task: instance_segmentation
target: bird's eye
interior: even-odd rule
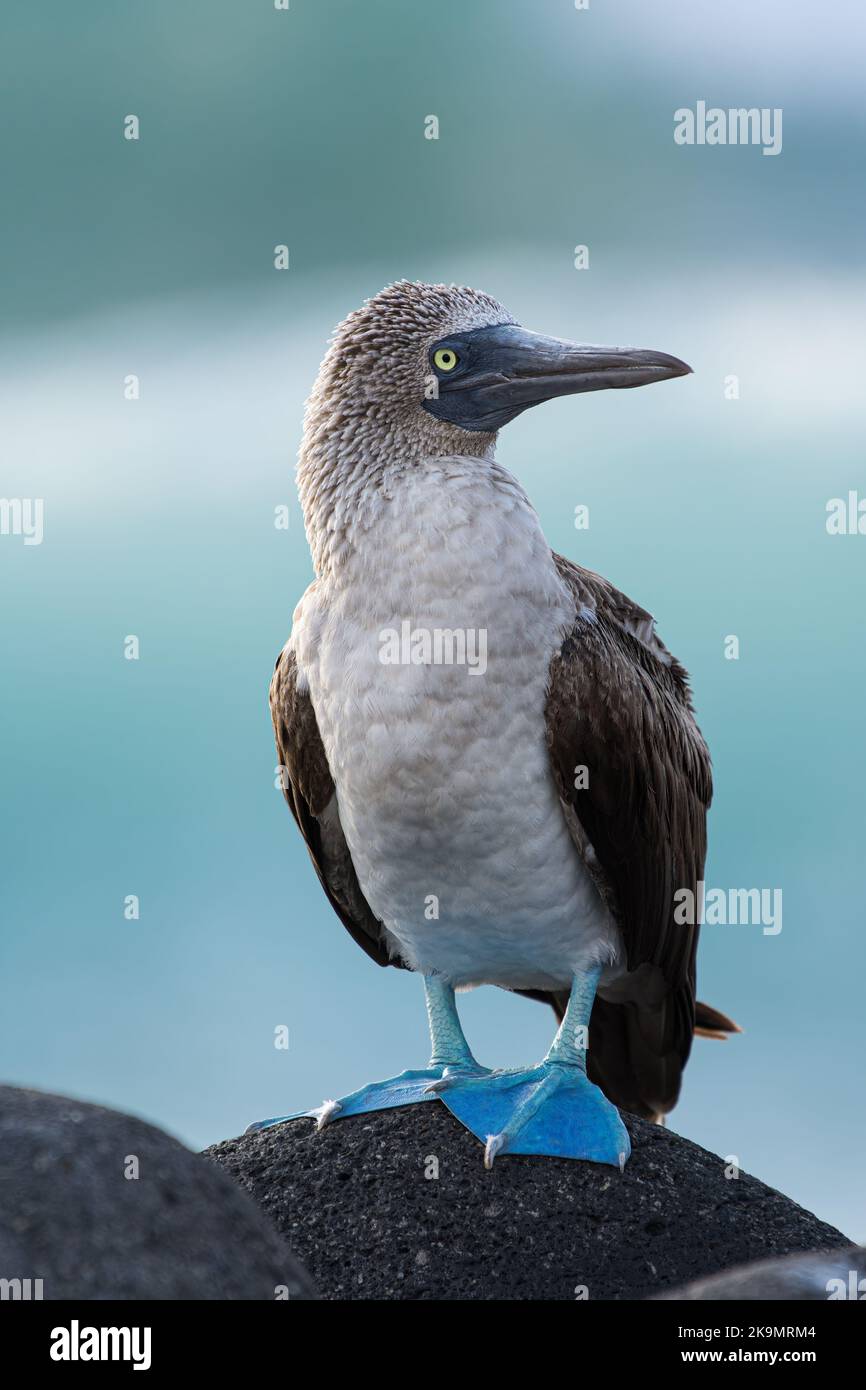
[[[452,349],[444,348],[440,348],[433,354],[433,363],[436,368],[446,372],[450,372],[457,366],[458,360],[457,354]]]

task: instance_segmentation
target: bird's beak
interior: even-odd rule
[[[691,368],[678,358],[653,350],[583,345],[540,335],[515,325],[501,325],[449,336],[433,346],[430,359],[439,392],[422,402],[430,414],[472,431],[495,431],[528,408],[555,397],[610,388],[631,388],[691,373]],[[435,368],[436,351],[444,349],[457,356],[457,365],[449,372]]]

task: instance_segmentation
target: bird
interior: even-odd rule
[[[695,1032],[722,1038],[739,1029],[724,1013],[696,1001],[697,925],[675,919],[674,894],[702,882],[712,779],[709,751],[696,722],[687,672],[658,637],[653,616],[599,575],[552,551],[523,485],[495,459],[498,432],[521,413],[553,398],[597,390],[631,388],[689,375],[686,363],[662,352],[580,344],[526,330],[497,300],[474,288],[400,280],[370,298],[335,329],[306,406],[296,480],[315,577],[298,604],[269,689],[282,788],[327,899],[355,942],[379,965],[405,968],[422,976],[432,1047],[430,1063],[304,1111],[322,1127],[360,1113],[438,1100],[484,1145],[484,1166],[509,1153],[560,1156],[624,1167],[631,1147],[621,1110],[660,1122],[676,1102]],[[552,1005],[559,1028],[543,1061],[526,1067],[490,1069],[476,1061],[459,1021],[457,994],[488,984]]]

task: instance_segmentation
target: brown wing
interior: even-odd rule
[[[379,965],[400,965],[399,960],[390,959],[381,922],[375,917],[361,890],[339,817],[335,790],[309,693],[299,688],[295,655],[286,649],[278,657],[270,687],[270,704],[285,797],[300,830],[325,893],[342,922],[358,945]]]
[[[706,853],[706,813],[712,794],[710,757],[693,715],[686,673],[656,636],[651,616],[599,577],[556,555],[557,567],[574,594],[578,618],[551,665],[546,716],[551,763],[573,839],[621,930],[631,976],[621,991],[598,999],[591,1019],[588,1055],[590,1074],[618,1105],[646,1116],[666,1112],[676,1102],[695,1027],[695,962],[698,928],[675,922],[675,891],[686,888],[696,893]],[[575,788],[576,768],[588,770],[587,788]]]

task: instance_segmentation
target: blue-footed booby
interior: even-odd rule
[[[723,1035],[736,1025],[695,999],[696,926],[676,923],[674,893],[702,880],[711,787],[710,757],[694,718],[686,672],[658,638],[652,616],[600,577],[552,551],[522,485],[494,458],[498,430],[527,408],[565,394],[662,382],[691,371],[682,361],[661,352],[581,345],[527,331],[494,299],[473,289],[402,281],[383,290],[338,326],[307,404],[297,482],[316,576],[295,610],[291,635],[276,664],[269,694],[286,796],[328,900],[355,941],[380,965],[403,966],[423,977],[432,1044],[430,1063],[307,1112],[322,1124],[360,1113],[439,1098],[484,1145],[487,1167],[498,1154],[550,1154],[624,1165],[630,1140],[617,1108],[658,1118],[674,1105],[695,1030]],[[524,1069],[491,1071],[475,1061],[459,1022],[454,991],[489,983],[552,1003],[561,1025],[544,1060]]]

